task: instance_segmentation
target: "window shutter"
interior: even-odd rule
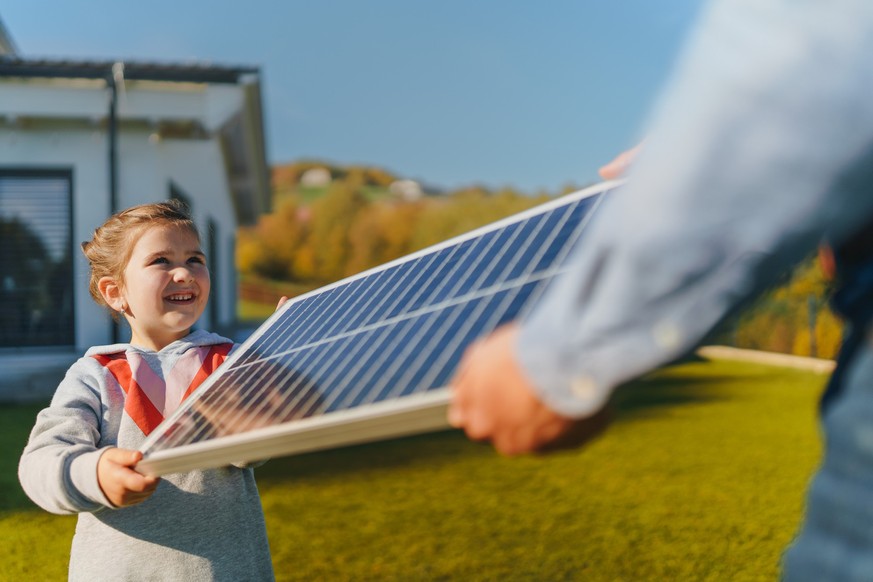
[[[72,252],[71,224],[72,212],[71,173],[67,171],[0,170],[0,347],[67,346],[74,344]]]

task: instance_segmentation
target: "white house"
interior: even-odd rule
[[[269,179],[265,153],[259,68],[192,64],[34,59],[21,56],[0,22],[0,401],[40,399],[53,391],[67,366],[91,346],[123,339],[107,314],[91,300],[87,289],[88,267],[79,247],[110,214],[133,205],[176,197],[188,203],[201,232],[213,279],[211,300],[200,326],[220,331],[234,324],[236,312],[235,233],[238,225],[251,224],[270,207]]]

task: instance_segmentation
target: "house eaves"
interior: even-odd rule
[[[123,72],[125,80],[142,80],[172,82],[183,82],[217,84],[239,84],[256,81],[260,74],[258,67],[222,66],[196,63],[190,64],[175,64],[121,61],[84,61],[60,59],[44,59],[24,58],[13,55],[3,55],[0,59],[0,77],[92,79],[106,79],[112,77],[120,62],[123,66]]]
[[[22,58],[14,55],[0,55],[0,79],[70,79],[103,80],[110,86],[120,81],[144,81],[166,83],[186,83],[212,85],[234,85],[242,88],[243,106],[239,113],[222,128],[216,128],[224,152],[228,179],[239,224],[250,225],[257,221],[258,216],[271,210],[271,197],[264,134],[260,87],[260,70],[255,66],[223,66],[201,63],[175,64],[143,62]]]
[[[0,19],[0,56],[5,55],[17,55],[19,51],[14,41],[2,21]]]

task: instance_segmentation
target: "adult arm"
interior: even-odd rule
[[[658,109],[627,186],[608,200],[586,234],[568,273],[545,295],[508,349],[519,366],[522,389],[530,390],[538,403],[559,417],[578,421],[599,414],[614,388],[692,350],[721,320],[745,300],[776,282],[781,274],[812,251],[825,233],[836,242],[852,233],[873,211],[873,111],[868,100],[873,91],[873,69],[868,56],[873,50],[873,5],[859,0],[841,0],[832,4],[734,1],[716,2],[706,13]],[[480,401],[475,411],[469,407],[452,410],[459,426],[487,414],[493,403]],[[470,402],[469,393],[482,393],[484,380],[477,385],[455,381],[456,402]],[[502,423],[498,431],[520,434],[521,426]],[[464,369],[487,364],[488,357],[464,362]],[[523,450],[534,450],[546,444],[532,439]],[[476,436],[496,440],[495,432]]]

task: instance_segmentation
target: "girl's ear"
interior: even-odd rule
[[[107,305],[115,311],[124,313],[126,307],[124,301],[121,288],[114,278],[106,276],[99,279],[97,286],[100,293]]]

